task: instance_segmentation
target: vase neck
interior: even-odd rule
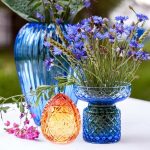
[[[100,108],[105,107],[115,107],[117,105],[113,104],[112,105],[106,104],[94,104],[90,103],[89,102],[88,107],[95,107],[99,108],[100,106]]]
[[[113,113],[116,109],[117,111],[117,109],[116,105],[101,105],[89,104],[87,108],[89,112],[98,114],[103,112],[107,112],[105,113],[109,112],[113,111]]]

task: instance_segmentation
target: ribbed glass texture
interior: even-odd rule
[[[56,80],[54,78],[61,75],[66,75],[63,71],[55,67],[53,67],[49,72],[46,67],[45,68],[44,60],[51,57],[50,51],[46,48],[44,46],[44,39],[46,35],[49,36],[53,37],[54,40],[60,41],[60,40],[56,34],[56,29],[54,25],[52,24],[48,25],[36,23],[29,23],[22,27],[17,36],[14,48],[14,52],[15,56],[16,66],[18,74],[21,87],[23,94],[29,94],[30,90],[35,90],[38,86],[43,85],[47,85],[56,84]],[[42,114],[43,109],[47,102],[50,98],[46,99],[42,96],[40,101],[39,106],[35,107],[36,106],[31,106],[30,110],[32,114],[36,115],[35,116],[34,120],[37,125],[40,125],[41,114]],[[77,100],[72,91],[74,87],[70,86],[66,86],[68,87],[65,87],[64,93],[70,97],[76,104]],[[37,99],[37,97],[35,96],[26,96],[26,100],[28,104],[34,103]],[[65,61],[60,57],[57,58],[69,69],[69,67]],[[61,29],[65,31],[65,27],[63,25]],[[56,88],[55,90],[57,94],[58,93],[58,89]],[[58,61],[54,61],[59,65],[60,65]]]

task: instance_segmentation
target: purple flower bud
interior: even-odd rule
[[[53,53],[55,55],[61,55],[62,53],[62,51],[55,47],[54,46]]]
[[[54,67],[53,61],[54,63],[54,59],[53,58],[49,58],[44,61],[46,62],[44,62],[46,67],[49,72],[52,67],[53,65]]]
[[[39,21],[43,21],[45,18],[43,15],[38,12],[36,14],[36,18],[39,19],[41,20]]]
[[[57,10],[57,11],[61,12],[59,11],[63,11],[63,7],[61,5],[57,4],[56,3],[55,7]]]
[[[92,5],[91,4],[90,0],[84,0],[84,5],[87,9],[88,8]]]
[[[140,50],[136,52],[136,59],[141,60],[150,60],[150,54],[141,50]]]
[[[56,22],[58,25],[59,25],[63,23],[63,20],[62,19],[58,19],[57,17]]]
[[[129,45],[131,48],[135,48],[139,49],[144,47],[144,44],[138,43],[137,41],[133,40],[132,40]]]
[[[145,21],[150,19],[145,15],[143,14],[136,14],[137,17],[140,22]]]
[[[121,21],[119,22],[124,23],[124,21],[128,20],[130,18],[127,16],[116,16],[115,19],[117,21]]]
[[[51,46],[49,42],[45,41],[47,42],[44,42],[44,46],[48,48],[50,48],[50,46]]]

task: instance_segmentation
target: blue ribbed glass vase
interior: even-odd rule
[[[47,24],[33,23],[29,23],[22,27],[17,36],[14,48],[14,52],[16,64],[16,68],[18,73],[20,83],[22,91],[24,95],[28,95],[31,89],[34,90],[39,86],[44,85],[50,85],[55,84],[57,83],[55,79],[54,78],[61,75],[66,75],[63,71],[59,69],[54,67],[49,71],[47,69],[44,64],[45,59],[50,58],[51,56],[50,51],[46,48],[44,46],[44,40],[46,36],[51,37],[56,40],[60,42],[60,40],[57,35],[56,32],[56,28],[54,24],[46,25]],[[37,125],[40,125],[41,114],[42,114],[43,109],[47,102],[51,97],[50,95],[46,100],[44,97],[41,97],[39,105],[37,107],[33,106],[30,107],[30,109],[31,113],[35,115],[35,116],[34,120]],[[72,93],[73,87],[71,86],[66,86],[64,90],[64,93],[70,97],[74,102],[75,103],[77,103],[77,100],[73,92]],[[26,102],[29,104],[33,103],[37,100],[37,96],[26,96]],[[68,65],[61,56],[58,56],[59,61],[54,62],[58,65],[60,60],[66,68],[70,69]],[[66,26],[61,26],[61,27],[64,32],[65,35],[65,32]],[[58,92],[58,90],[56,87],[55,91]]]
[[[121,112],[115,105],[115,103],[125,99],[130,96],[131,90],[131,85],[127,83],[122,83],[124,84],[123,86],[111,87],[104,87],[98,88],[90,87],[74,86],[74,92],[78,99],[88,102],[88,107],[85,108],[83,112],[83,139],[88,142],[93,143],[104,144],[117,142],[120,140],[121,136]]]

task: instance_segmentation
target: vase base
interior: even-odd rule
[[[120,141],[120,138],[116,137],[116,139],[113,138],[112,140],[112,137],[106,137],[108,138],[103,137],[102,139],[98,138],[94,139],[92,138],[88,138],[83,136],[84,141],[89,143],[98,144],[109,144],[116,143]]]
[[[121,115],[120,111],[117,107],[113,105],[107,106],[99,106],[91,104],[86,108],[84,109],[83,116],[83,138],[86,142],[93,143],[102,144],[115,143],[119,141],[120,141],[121,135]]]

